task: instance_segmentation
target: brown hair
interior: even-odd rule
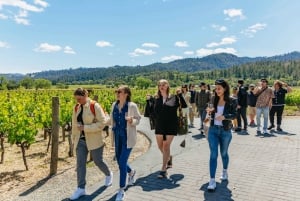
[[[122,85],[120,86],[119,86],[118,90],[123,90],[124,93],[128,95],[127,96],[126,100],[127,102],[131,102],[131,92],[130,88],[126,85]]]
[[[79,88],[75,90],[74,95],[75,96],[88,96],[88,91],[87,90],[82,88]]]
[[[277,80],[274,82],[274,86],[277,85],[280,87],[278,88],[282,88],[283,84],[281,81]]]
[[[170,91],[170,86],[168,81],[164,79],[162,79],[158,81],[158,93],[157,93],[159,98],[160,97],[162,96],[160,90],[159,91],[159,86],[160,84],[164,84],[168,85],[167,92],[168,96]]]

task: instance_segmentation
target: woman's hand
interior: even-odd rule
[[[220,116],[216,116],[215,118],[217,121],[221,121],[225,120],[225,119],[224,115],[218,115]]]
[[[125,117],[125,118],[129,124],[132,124],[133,120],[133,117]]]

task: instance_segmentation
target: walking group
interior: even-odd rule
[[[223,169],[220,179],[227,180],[229,160],[228,150],[232,137],[232,131],[238,132],[247,131],[248,124],[247,115],[248,110],[250,122],[249,126],[256,126],[254,119],[256,114],[257,134],[261,134],[261,115],[263,115],[263,133],[275,128],[274,119],[275,113],[277,117],[277,130],[282,131],[281,123],[285,100],[285,94],[293,90],[288,85],[280,81],[275,81],[273,89],[269,88],[267,79],[263,79],[256,85],[250,83],[248,92],[243,80],[239,80],[237,84],[232,90],[227,81],[220,79],[214,82],[214,90],[210,92],[210,86],[201,81],[198,91],[194,84],[184,85],[176,91],[175,95],[171,93],[170,85],[167,80],[159,80],[157,94],[153,95],[147,95],[146,100],[145,117],[149,117],[151,129],[155,130],[156,141],[162,157],[162,165],[157,178],[163,179],[168,177],[168,169],[173,167],[172,155],[170,149],[172,142],[178,131],[178,108],[182,108],[183,113],[188,119],[189,128],[194,128],[194,116],[200,117],[200,130],[204,133],[204,124],[208,122],[208,131],[207,136],[210,152],[209,166],[210,178],[207,189],[212,192],[216,187],[216,172],[219,146],[223,165]],[[89,150],[96,165],[105,175],[105,186],[112,186],[113,174],[103,159],[104,144],[102,134],[102,129],[109,124],[112,128],[115,151],[115,155],[119,168],[120,175],[119,180],[119,189],[116,196],[116,201],[125,200],[125,190],[127,185],[134,185],[136,172],[128,163],[128,159],[137,139],[137,131],[136,127],[139,123],[141,118],[137,105],[131,101],[131,89],[127,86],[120,86],[116,91],[116,102],[112,103],[110,114],[106,114],[99,104],[90,99],[87,90],[80,88],[73,93],[77,103],[74,107],[72,118],[72,136],[77,157],[77,188],[70,199],[75,200],[86,194],[85,188],[86,182],[86,163]],[[270,117],[270,126],[267,125]]]

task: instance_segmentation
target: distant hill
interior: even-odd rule
[[[82,67],[75,69],[56,70],[52,70],[34,73],[29,76],[36,78],[43,78],[51,80],[54,83],[61,82],[66,83],[70,83],[86,81],[91,81],[101,83],[101,80],[113,80],[132,75],[137,74],[143,74],[167,71],[192,72],[204,71],[218,69],[226,69],[233,66],[238,66],[243,64],[267,61],[270,62],[276,62],[295,61],[300,60],[300,52],[291,52],[291,53],[269,57],[257,57],[253,58],[247,57],[239,57],[233,54],[223,53],[215,54],[200,58],[189,58],[177,60],[167,63],[154,63],[150,65],[142,66],[116,66],[105,68],[94,68]]]

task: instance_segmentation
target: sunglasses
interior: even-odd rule
[[[219,79],[215,81],[215,83],[216,85],[225,83],[225,80],[221,79]]]
[[[115,93],[119,94],[123,92],[121,90],[117,90],[116,89]]]

